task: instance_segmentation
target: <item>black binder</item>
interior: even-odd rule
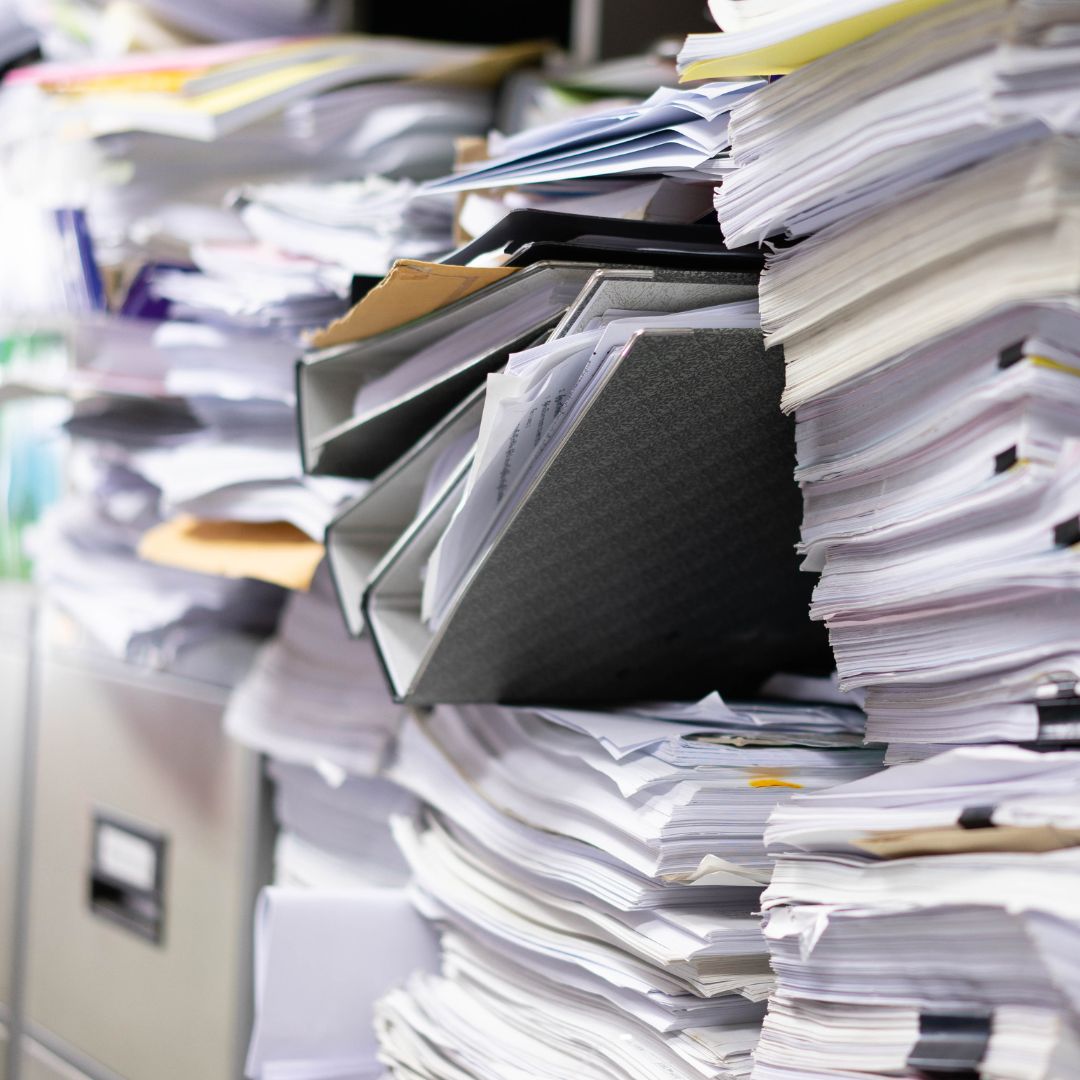
[[[358,636],[363,632],[362,597],[372,571],[417,515],[429,472],[444,450],[460,437],[480,424],[485,388],[479,387],[404,455],[380,475],[366,492],[343,509],[328,526],[326,532],[326,556],[341,611],[350,634]]]
[[[497,252],[509,256],[509,265],[527,265],[558,251],[574,261],[580,261],[568,252],[592,252],[598,261],[616,263],[632,262],[638,265],[667,265],[684,269],[720,268],[714,260],[721,260],[725,269],[759,272],[763,265],[763,256],[755,251],[731,251],[726,248],[718,225],[687,225],[608,218],[533,209],[512,210],[486,233],[442,259],[447,264],[465,265],[482,255]]]
[[[767,353],[757,330],[642,330],[629,342],[587,408],[559,437],[553,453],[487,551],[478,559],[435,634],[420,620],[420,572],[455,508],[465,474],[400,539],[375,569],[364,597],[364,613],[395,697],[410,704],[499,702],[605,703],[649,699],[695,699],[713,690],[747,695],[776,670],[824,673],[833,667],[824,629],[807,618],[813,576],[800,573],[794,547],[801,517],[801,497],[793,478],[793,423],[779,411],[784,361],[778,349]]]
[[[468,297],[407,324],[363,340],[307,354],[297,364],[298,425],[304,472],[370,479],[388,467],[485,379],[486,374],[503,366],[509,353],[533,343],[539,334],[555,325],[562,313],[518,329],[496,347],[484,351],[432,381],[384,404],[365,417],[353,416],[355,394],[365,381],[384,375],[412,355],[472,321],[484,318],[543,278],[583,286],[595,267],[588,264],[537,263]]]

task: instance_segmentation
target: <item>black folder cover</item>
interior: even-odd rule
[[[814,578],[800,571],[794,549],[801,517],[801,497],[793,478],[793,424],[779,409],[784,362],[779,349],[766,353],[757,330],[643,330],[631,340],[592,402],[569,430],[507,524],[472,571],[437,634],[419,624],[419,597],[408,595],[393,566],[410,545],[407,536],[377,570],[364,596],[365,619],[381,652],[384,647],[380,611],[408,630],[397,639],[424,642],[413,673],[392,688],[398,698],[417,705],[442,702],[577,703],[696,698],[717,689],[726,694],[749,694],[774,671],[826,672],[833,667],[825,633],[806,613]],[[403,671],[400,655],[390,664],[384,654],[385,669]]]

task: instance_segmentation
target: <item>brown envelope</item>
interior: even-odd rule
[[[138,555],[147,561],[202,573],[233,578],[245,577],[263,581],[306,592],[324,552],[324,546],[287,522],[258,523],[202,520],[190,515],[182,515],[152,528],[142,538],[138,547]]]

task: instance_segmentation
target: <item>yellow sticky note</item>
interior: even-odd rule
[[[951,0],[898,0],[888,5],[826,25],[774,44],[740,53],[694,62],[681,74],[681,82],[775,74],[787,74],[812,61],[865,38],[904,19],[943,5]]]
[[[244,522],[203,520],[190,515],[182,515],[152,528],[142,538],[138,547],[138,555],[147,561],[202,573],[233,578],[246,577],[301,591],[307,590],[324,553],[324,546],[287,522]]]
[[[749,782],[749,786],[753,788],[773,788],[777,787],[797,789],[801,789],[804,785],[773,776],[753,777]]]

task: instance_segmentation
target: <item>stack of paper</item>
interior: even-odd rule
[[[262,648],[250,673],[233,694],[226,715],[226,727],[235,738],[280,761],[309,765],[368,777],[376,772],[404,711],[391,703],[369,639],[350,640],[345,634],[326,572],[317,575],[310,592],[290,594],[276,636]]]
[[[168,478],[211,491],[228,478],[229,468],[244,467],[240,448],[220,452],[221,473],[194,477],[181,467],[184,458],[205,438],[216,461],[215,449],[244,430],[225,423],[229,413],[201,417],[177,401],[92,397],[79,403],[65,425],[72,440],[67,473],[67,496],[47,516],[34,538],[35,572],[51,600],[66,610],[116,656],[145,663],[171,664],[189,647],[230,629],[265,634],[274,626],[283,596],[271,564],[264,564],[262,574],[253,563],[222,577],[180,558],[158,559],[167,565],[158,567],[137,557],[140,545],[162,522],[169,498],[185,496]],[[273,456],[273,449],[253,446],[249,454]],[[270,544],[263,553],[273,562],[281,548]],[[164,457],[174,468],[171,472],[154,468]],[[306,572],[302,563],[293,567],[301,576]]]
[[[220,206],[235,187],[287,182],[295,175],[304,188],[318,188],[321,182],[347,182],[358,176],[423,179],[446,171],[452,163],[455,138],[481,133],[491,121],[492,103],[489,91],[402,82],[365,84],[298,101],[281,111],[215,141],[211,154],[194,154],[191,139],[137,132],[98,138],[94,144],[107,177],[125,176],[124,184],[106,183],[93,193],[91,207],[98,239],[122,247],[125,234],[134,230],[142,237],[152,237],[158,247],[204,233],[211,209]],[[394,215],[410,215],[405,190],[399,189]],[[227,239],[235,234],[216,215],[214,235]],[[312,225],[300,235],[313,244],[319,235]],[[364,185],[358,185],[356,202],[370,201]]]
[[[281,607],[282,591],[275,586],[247,579],[234,579],[154,566],[138,559],[134,551],[140,531],[121,518],[115,504],[129,501],[118,492],[109,492],[109,498],[68,498],[45,515],[30,545],[35,575],[51,602],[57,604],[115,656],[151,666],[169,666],[194,645],[206,643],[229,630],[264,636],[272,629]]]
[[[276,636],[261,648],[248,674],[232,695],[225,716],[225,728],[235,739],[269,756],[268,773],[274,787],[274,814],[278,829],[274,849],[274,886],[262,892],[255,923],[255,1019],[244,1074],[256,1080],[295,1076],[299,1080],[363,1080],[383,1075],[377,1056],[372,1013],[376,1000],[414,972],[435,969],[436,951],[433,931],[413,908],[405,888],[410,872],[390,831],[390,816],[415,814],[417,801],[401,787],[377,775],[403,713],[389,701],[369,641],[347,639],[325,573],[320,573],[309,592],[290,595]]]
[[[252,588],[251,578],[290,588],[306,588],[321,557],[323,530],[342,499],[357,495],[355,483],[304,478],[295,442],[291,379],[295,350],[283,336],[203,323],[93,315],[80,321],[70,340],[71,364],[49,372],[39,388],[78,394],[81,398],[66,426],[72,436],[70,506],[53,515],[37,542],[39,578],[53,589],[55,599],[87,622],[115,654],[170,657],[186,643],[213,633],[215,624],[267,632],[281,603],[280,589]]]
[[[512,136],[493,149],[494,157],[426,186],[429,191],[457,191],[593,177],[647,173],[671,175],[716,176],[730,168],[728,157],[728,115],[735,103],[761,85],[760,79],[737,82],[708,84],[688,90],[660,89],[644,102],[567,120]]]
[[[877,769],[879,752],[854,747],[860,714],[837,707],[727,706],[714,696],[693,710],[696,720],[665,719],[687,708],[649,705],[639,713],[588,713],[551,709],[507,710],[492,706],[441,707],[404,725],[388,775],[414,792],[427,805],[419,821],[395,820],[395,831],[414,874],[417,903],[443,933],[443,974],[417,976],[379,1005],[380,1054],[399,1075],[497,1077],[514,1061],[540,1076],[590,1075],[746,1076],[769,981],[754,907],[768,871],[760,834],[770,809],[797,790],[822,789]],[[784,729],[787,722],[810,733],[811,747]]]
[[[1037,753],[1007,746],[956,750],[824,792],[800,793],[774,811],[765,837],[778,862],[763,899],[767,935],[777,986],[757,1051],[754,1076],[769,1080],[821,1076],[923,1075],[921,1070],[963,1072],[985,1077],[1063,1080],[1080,1069],[1080,917],[1074,884],[1080,868],[1080,815],[1076,798],[1080,777],[1080,756],[1072,752]]]
[[[144,650],[136,643],[168,638],[167,653],[185,638],[171,629],[192,619],[206,635],[214,623],[269,628],[264,596],[281,597],[237,581],[245,577],[304,590],[321,558],[323,531],[343,499],[362,490],[354,483],[304,477],[295,441],[293,367],[302,336],[344,313],[355,273],[382,274],[397,253],[439,255],[452,246],[449,198],[414,198],[416,181],[448,169],[456,136],[483,131],[491,120],[489,85],[530,51],[341,36],[249,41],[30,66],[13,71],[2,89],[5,203],[15,249],[26,248],[27,266],[5,266],[4,326],[53,326],[67,334],[72,364],[41,379],[49,390],[96,395],[80,405],[70,427],[79,440],[77,491],[85,506],[60,516],[39,544],[41,571],[122,655]],[[79,550],[96,550],[134,566],[131,614],[109,621],[110,580],[91,576],[80,583]],[[71,537],[66,520],[93,524],[83,536]],[[175,591],[190,579],[193,602],[185,606]],[[224,206],[226,192],[246,181],[240,199]]]
[[[371,776],[341,773],[323,762],[316,767],[288,763],[280,755],[271,760],[267,770],[274,787],[274,814],[279,829],[275,849],[275,884],[321,890],[375,885],[401,887],[408,879],[408,871],[389,829],[390,816],[414,812],[414,800],[396,784]]]
[[[493,74],[483,69],[495,59],[488,48],[399,39],[341,35],[293,40],[265,39],[115,58],[102,62],[41,65],[15,71],[8,78],[12,85],[36,88],[66,121],[80,123],[93,136],[138,130],[209,142],[278,112],[292,103],[359,82],[421,76],[466,84],[490,82]]]
[[[1072,138],[1053,134],[1041,120],[1072,100],[1068,78],[1059,78],[1061,43],[1072,39],[1068,14],[1044,5],[1009,7],[990,0],[953,0],[808,65],[750,98],[732,117],[733,158],[744,167],[718,196],[722,228],[732,244],[785,232],[804,239],[769,255],[759,300],[767,343],[783,346],[788,377],[782,406],[797,415],[798,479],[805,495],[802,546],[807,568],[822,572],[811,613],[828,625],[843,686],[865,688],[871,738],[908,744],[1053,738],[1055,704],[1072,699],[1079,668],[1067,626],[1075,603],[1074,530],[1079,353],[1080,275],[1075,239],[1080,223],[1080,151]],[[1026,47],[1045,62],[1037,108],[1002,110],[995,80],[1027,24]],[[843,164],[820,160],[824,144],[844,146]]]
[[[491,87],[506,70],[529,58],[530,51],[348,36],[238,42],[91,61],[43,64],[11,72],[0,95],[7,195],[19,199],[23,217],[40,207],[85,208],[88,233],[99,261],[122,268],[121,284],[129,280],[131,260],[186,264],[200,245],[274,235],[284,255],[302,255],[310,248],[340,254],[349,237],[328,238],[318,217],[297,216],[297,191],[284,212],[272,191],[254,201],[251,229],[223,210],[225,197],[236,187],[297,181],[301,205],[322,197],[324,214],[337,204],[332,224],[341,225],[353,207],[382,218],[361,265],[365,273],[383,273],[394,255],[441,252],[451,247],[446,200],[426,200],[414,211],[409,208],[411,189],[384,180],[413,181],[439,175],[452,166],[456,138],[483,134],[494,117]],[[359,178],[370,179],[323,191],[322,183]],[[334,287],[339,297],[348,293],[348,275]],[[425,233],[423,248],[416,248],[414,232]],[[325,312],[312,316],[313,324],[332,316]],[[380,240],[380,260],[369,250]],[[270,259],[268,274],[283,270]]]
[[[733,109],[730,123],[735,169],[717,190],[716,207],[729,244],[757,243],[777,234],[804,236],[851,215],[887,205],[916,187],[1038,137],[1045,130],[1037,120],[1017,109],[1004,116],[994,93],[994,77],[1001,65],[1000,46],[1010,20],[1006,0],[957,0],[826,57],[747,97]],[[835,151],[822,153],[824,143],[839,138]]]
[[[99,544],[116,552],[115,527],[121,527],[128,559],[135,548],[151,561],[204,573],[257,578],[288,587],[306,587],[321,556],[323,530],[343,498],[356,496],[358,485],[328,479],[314,480],[302,475],[293,429],[291,370],[296,352],[283,338],[194,323],[103,317],[83,321],[70,339],[70,361],[24,368],[18,377],[32,389],[75,394],[82,398],[67,426],[75,438],[72,453],[72,488],[93,507],[83,516],[103,531]],[[107,583],[90,576],[86,589],[107,598]],[[86,533],[75,540],[80,548],[92,543]],[[62,546],[41,548],[60,557]],[[73,565],[59,575],[79,572]],[[152,566],[137,573],[153,576]]]

